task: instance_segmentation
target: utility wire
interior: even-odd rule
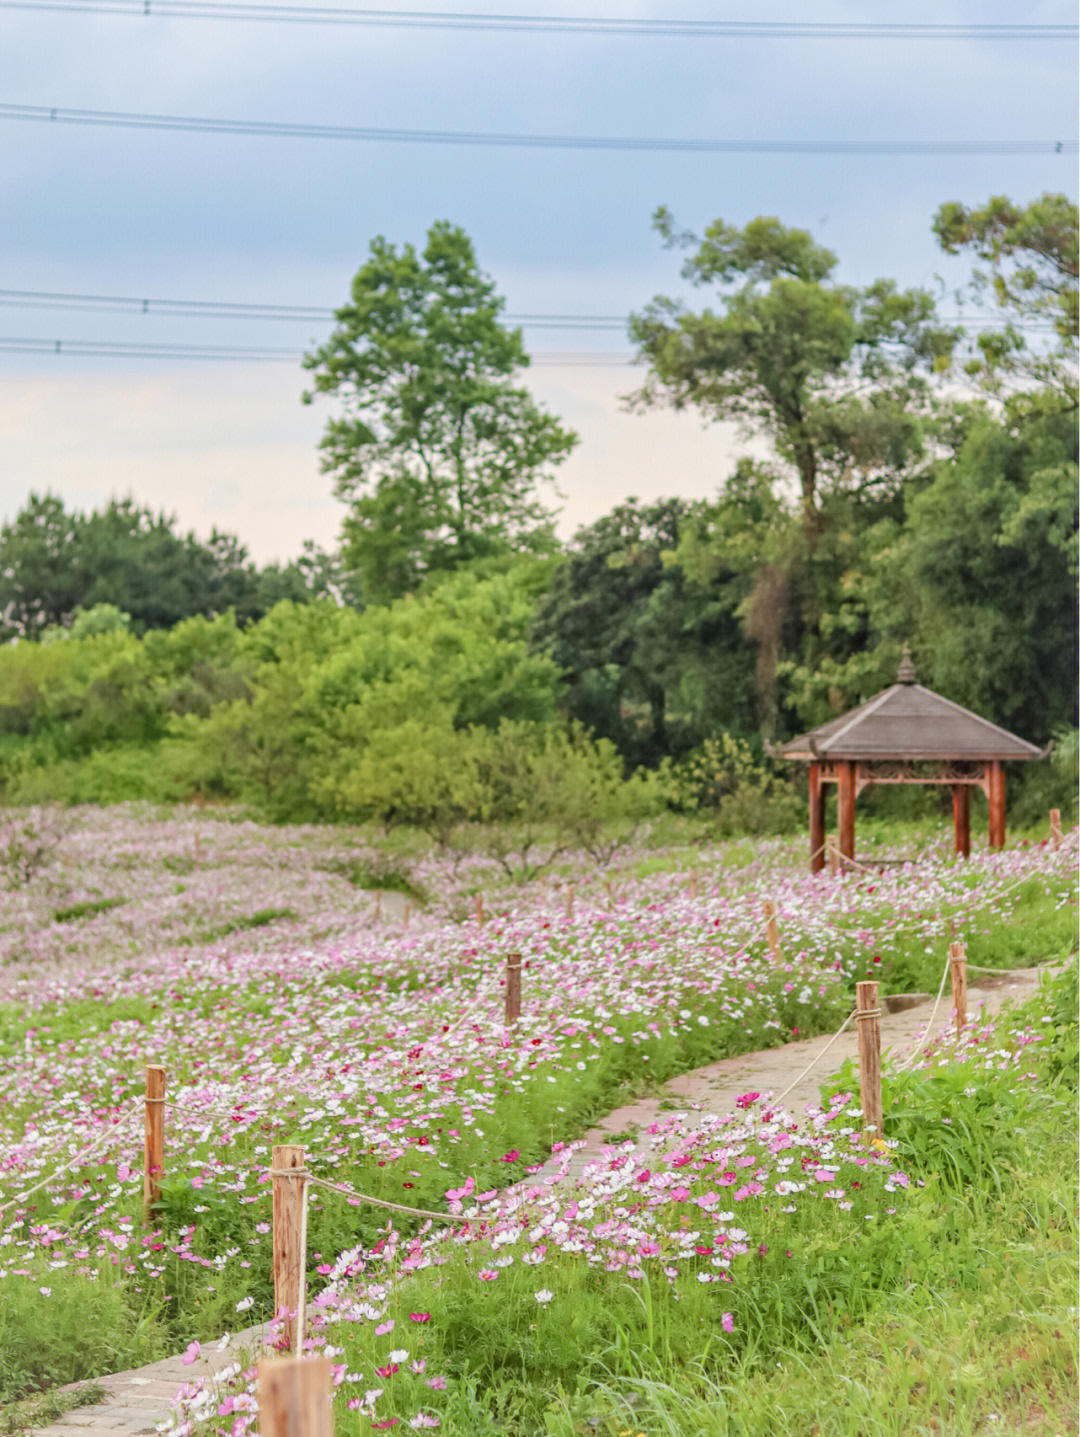
[[[1079,32],[1076,25],[1031,23],[961,23],[766,21],[699,19],[677,20],[587,16],[486,14],[469,12],[414,10],[406,11],[338,6],[232,3],[227,0],[0,0],[0,8],[132,16],[350,25],[391,28],[603,35],[618,37],[652,37],[746,39],[990,40],[995,41],[1074,40]]]
[[[6,103],[0,105],[0,119],[10,119],[133,129],[397,143],[545,149],[736,154],[767,154],[869,156],[910,155],[1037,155],[1077,153],[1075,141],[1007,140],[731,140],[521,134],[390,129],[321,124],[160,115]]]
[[[12,307],[60,309],[88,312],[136,313],[146,315],[159,315],[289,321],[334,321],[338,312],[337,308],[226,301],[150,299],[125,296],[93,295],[23,290],[0,290],[0,305]],[[626,329],[626,316],[608,315],[529,314],[506,313],[501,317],[511,324],[557,328]]]
[[[308,322],[335,321],[339,308],[254,302],[170,299],[12,289],[0,289],[0,306],[156,316]],[[626,315],[581,315],[550,313],[507,313],[500,317],[512,325],[539,328],[626,331]],[[961,315],[938,315],[939,323],[977,326],[983,328],[1003,327],[1008,324],[1020,329],[1053,332],[1057,328],[1051,320],[1011,320],[999,315]]]
[[[228,346],[114,342],[95,340],[90,341],[16,337],[0,337],[0,353],[68,357],[97,357],[209,361],[284,362],[299,364],[305,355],[300,350]],[[552,351],[536,353],[531,359],[532,367],[629,367],[633,361],[630,355],[615,353],[581,353]]]

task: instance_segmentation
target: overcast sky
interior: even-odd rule
[[[689,228],[769,214],[806,228],[840,255],[839,279],[859,284],[883,275],[944,290],[949,314],[964,270],[937,250],[929,225],[942,200],[976,203],[1001,192],[1023,202],[1048,189],[1076,195],[1076,154],[835,156],[624,152],[175,132],[16,118],[0,110],[3,299],[0,335],[27,339],[302,350],[326,337],[329,321],[265,321],[15,306],[10,291],[337,307],[375,234],[419,244],[436,218],[463,226],[512,314],[625,315],[658,293],[681,293],[677,257],[662,249],[649,218],[661,203]],[[7,105],[407,130],[712,140],[1076,142],[1076,41],[648,37],[170,18],[143,14],[76,13],[0,2],[0,96]],[[12,518],[32,490],[49,490],[81,508],[127,493],[206,535],[213,525],[237,533],[259,561],[295,555],[306,537],[332,544],[342,515],[315,453],[330,402],[301,407],[304,376],[296,362],[79,357],[0,353],[0,516]],[[713,494],[744,441],[728,426],[705,427],[692,415],[625,413],[618,398],[636,383],[624,331],[525,327],[532,390],[582,437],[561,475],[564,534],[630,495]],[[713,0],[453,0],[457,10],[490,14],[793,21],[807,19],[810,7],[790,3],[718,4]],[[820,4],[813,20],[1074,24],[1076,7],[1062,3]],[[407,12],[410,4],[379,0],[380,9]]]

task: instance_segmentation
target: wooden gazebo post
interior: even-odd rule
[[[809,830],[811,857],[811,873],[817,873],[823,870],[826,864],[825,849],[825,792],[821,777],[821,764],[813,761],[809,766]]]
[[[855,807],[856,791],[855,774],[856,764],[848,760],[838,763],[838,837],[840,854],[850,860],[855,860]]]
[[[965,858],[970,857],[970,807],[971,789],[969,784],[957,784],[952,785],[954,828],[954,852]]]
[[[1005,830],[1005,778],[1003,765],[1000,760],[993,760],[987,767],[987,780],[989,815],[989,828],[988,841],[991,850],[999,850],[1004,848],[1006,835]]]

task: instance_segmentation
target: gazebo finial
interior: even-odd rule
[[[905,644],[903,648],[903,653],[897,674],[897,683],[902,684],[914,684],[916,680],[916,670],[911,657],[909,645]]]

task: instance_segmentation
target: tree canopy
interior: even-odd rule
[[[337,312],[337,327],[329,340],[306,358],[316,393],[335,395],[342,412],[329,420],[321,446],[324,471],[334,476],[336,493],[350,505],[344,531],[347,562],[360,572],[366,597],[384,601],[414,589],[421,576],[508,547],[526,547],[551,517],[541,498],[541,487],[572,448],[577,437],[544,411],[515,377],[528,363],[520,330],[507,328],[499,319],[504,303],[478,265],[471,241],[463,230],[442,221],[431,227],[422,254],[409,243],[398,249],[380,236],[371,242],[369,257],[353,279],[351,303]]]
[[[176,519],[125,499],[114,499],[101,510],[69,512],[57,496],[31,494],[24,508],[0,530],[0,614],[8,633],[34,638],[52,626],[69,626],[78,611],[110,604],[129,616],[135,632],[170,627],[188,616],[235,610],[240,619],[250,619],[265,611],[261,576],[236,537],[214,530],[207,541],[177,531]]]
[[[970,254],[977,260],[971,285],[977,300],[989,292],[1008,320],[1004,329],[983,331],[977,338],[975,355],[967,371],[996,393],[1014,392],[1019,383],[1063,397],[1068,407],[1075,409],[1077,402],[1076,346],[1078,330],[1078,205],[1062,194],[1045,193],[1024,207],[1003,196],[994,196],[981,206],[970,208],[954,201],[938,209],[933,228],[945,252]],[[1043,336],[1025,332],[1024,326],[1043,328]]]
[[[798,478],[804,523],[810,534],[817,527],[822,487],[858,491],[896,482],[921,446],[920,416],[928,405],[928,378],[946,366],[957,334],[937,323],[932,296],[920,289],[901,290],[889,279],[858,289],[831,281],[837,258],[803,230],[787,228],[773,217],[759,217],[740,229],[717,218],[700,238],[679,230],[663,207],[653,220],[666,245],[692,250],[681,274],[695,287],[715,286],[719,307],[693,312],[677,299],[659,297],[630,319],[630,334],[650,372],[632,403],[698,407],[710,419],[734,419],[767,434]]]

